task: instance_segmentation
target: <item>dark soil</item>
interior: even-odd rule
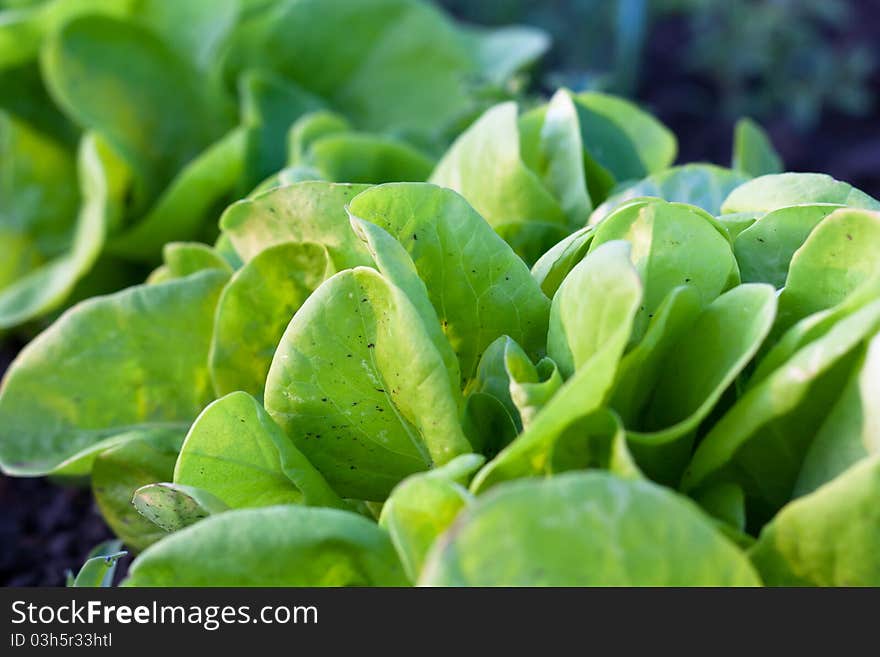
[[[707,161],[723,165],[730,165],[734,120],[722,118],[712,111],[720,102],[718,92],[706,81],[682,69],[681,62],[686,60],[687,28],[682,18],[670,18],[655,24],[646,46],[643,71],[637,99],[659,117],[679,138],[679,162]],[[800,130],[784,114],[761,121],[789,171],[822,172],[847,182],[875,197],[880,197],[880,72],[879,65],[870,83],[877,96],[872,113],[857,118],[826,110],[817,125],[808,131]],[[880,2],[873,0],[857,5],[860,20],[856,24],[857,33],[849,36],[864,42],[880,43]]]
[[[67,569],[76,573],[92,547],[113,536],[98,513],[89,488],[58,487],[45,479],[16,479],[0,476],[0,586],[63,586]]]

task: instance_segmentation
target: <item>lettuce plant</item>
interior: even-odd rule
[[[127,549],[138,554],[125,581],[129,586],[264,585],[880,585],[880,421],[880,260],[880,201],[824,174],[779,173],[779,159],[756,124],[738,124],[731,168],[699,163],[674,166],[675,140],[659,122],[623,99],[561,90],[547,104],[519,114],[515,103],[499,103],[474,122],[432,169],[424,151],[372,126],[323,109],[305,113],[280,140],[258,142],[287,158],[260,188],[225,208],[216,242],[173,241],[162,248],[162,263],[143,284],[72,306],[22,351],[0,386],[0,466],[10,475],[88,477],[101,512]],[[80,157],[94,173],[90,219],[99,223],[116,189],[136,175],[105,136],[92,132]],[[106,580],[98,558],[82,576],[83,583]],[[261,40],[252,35],[240,53],[253,55]],[[254,36],[272,26],[254,19]]]
[[[516,104],[512,102],[491,108],[460,136],[441,160],[429,181],[460,192],[527,262],[532,262],[575,228],[584,225],[592,209],[607,197],[609,191],[621,182],[639,179],[668,167],[675,160],[677,145],[674,136],[654,118],[622,99],[598,93],[573,94],[562,89],[545,105],[518,116]]]
[[[3,247],[0,269],[0,330],[13,328],[61,309],[68,302],[127,286],[142,276],[142,267],[157,264],[165,244],[176,241],[211,241],[216,235],[215,218],[225,205],[249,192],[286,164],[285,136],[293,124],[299,141],[292,163],[299,177],[369,183],[425,179],[455,126],[479,110],[487,93],[503,93],[511,77],[547,49],[546,36],[527,27],[484,30],[457,25],[428,3],[417,0],[186,0],[49,0],[0,11],[0,237]],[[337,120],[331,129],[315,117],[314,112],[330,113]]]

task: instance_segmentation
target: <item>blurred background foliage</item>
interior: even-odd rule
[[[724,163],[730,148],[732,124],[741,116],[753,117],[766,127],[789,169],[824,171],[880,196],[880,139],[878,105],[880,86],[880,0],[433,0],[458,18],[477,25],[498,26],[518,23],[541,27],[552,37],[553,47],[537,66],[532,77],[515,79],[507,91],[518,95],[528,90],[548,94],[561,85],[576,90],[604,90],[632,97],[656,114],[680,136],[680,161],[705,160]],[[460,130],[484,108],[506,97],[500,90],[487,88],[481,104],[452,128]],[[23,9],[46,0],[0,0],[0,8]],[[250,0],[254,8],[265,0]]]
[[[731,145],[732,127],[738,117],[749,116],[764,124],[789,170],[826,172],[878,196],[880,186],[880,0],[480,0],[438,0],[461,20],[485,24],[524,23],[545,28],[553,40],[553,47],[534,73],[537,86],[546,94],[562,84],[575,89],[600,89],[631,96],[664,121],[680,138],[679,162],[701,160],[726,164]]]
[[[630,94],[635,88],[641,63],[641,56],[652,9],[649,0],[484,0],[480,2],[465,0],[442,0],[438,3],[445,6],[452,14],[465,21],[488,25],[499,25],[516,23],[533,25],[544,28],[553,38],[553,47],[541,66],[540,84],[548,90],[564,85],[576,90],[597,89]]]
[[[798,126],[808,128],[814,125],[825,107],[856,115],[869,111],[874,101],[870,81],[876,63],[869,42],[849,38],[857,28],[855,6],[843,0],[777,0],[760,2],[739,0],[670,0],[659,4],[669,14],[682,13],[689,17],[691,42],[686,62],[691,69],[708,77],[716,84],[721,95],[722,109],[728,114],[749,114],[760,118],[785,111]]]
[[[656,67],[643,61],[647,42],[673,32],[679,42],[675,47],[677,69],[703,77],[716,88],[721,110],[730,117],[749,115],[760,119],[785,111],[799,128],[811,128],[826,108],[857,115],[870,111],[874,101],[870,79],[876,68],[876,42],[856,38],[859,26],[857,6],[873,3],[842,0],[482,0],[443,0],[439,2],[462,20],[489,25],[519,23],[541,26],[551,34],[555,45],[543,65],[542,85],[550,89],[563,85],[576,89],[597,89],[632,95],[638,91],[641,73],[653,74]],[[695,98],[708,113],[719,107],[704,96]]]
[[[799,130],[813,129],[827,109],[851,116],[863,116],[873,110],[876,102],[880,12],[878,0],[479,0],[436,0],[461,20],[484,25],[527,24],[544,28],[553,38],[553,48],[540,67],[539,84],[547,91],[563,85],[576,90],[597,89],[637,96],[662,65],[672,68],[671,74],[685,73],[712,87],[712,94],[700,93],[689,99],[700,110],[710,113],[720,110],[729,118],[747,115],[763,120],[784,113]],[[43,0],[0,0],[0,8],[15,9],[40,4]],[[652,46],[661,43],[668,48],[658,61]]]

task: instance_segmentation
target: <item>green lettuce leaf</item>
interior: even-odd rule
[[[735,127],[733,153],[731,168],[745,172],[752,177],[781,173],[784,168],[780,157],[776,152],[768,137],[758,124],[746,117],[738,121]]]
[[[450,529],[441,537],[430,554],[419,583],[434,586],[758,586],[761,582],[743,553],[714,528],[712,522],[690,501],[648,481],[628,481],[603,472],[569,473],[548,479],[523,480],[500,486],[465,509]]]
[[[721,208],[722,213],[752,212],[765,213],[792,205],[827,203],[874,210],[880,209],[880,203],[863,192],[844,182],[838,181],[827,175],[814,173],[781,173],[761,176],[741,185],[729,193]]]
[[[406,586],[408,581],[387,533],[362,516],[340,510],[291,506],[276,506],[257,509],[242,509],[216,514],[179,531],[147,549],[133,562],[124,586],[146,587],[177,586],[260,586],[264,587],[323,586]]]
[[[201,489],[219,499],[229,508],[243,508],[298,503],[309,505],[343,507],[343,503],[314,468],[253,397],[243,392],[234,392],[212,403],[197,417],[183,443],[173,473],[175,484]]]
[[[646,197],[655,197],[671,202],[685,203],[697,206],[714,216],[721,213],[722,205],[732,192],[748,180],[749,176],[742,172],[707,164],[696,163],[673,167],[653,174],[640,181],[622,186],[621,190],[615,192],[592,213],[589,222],[592,226],[597,224],[625,202]],[[739,212],[744,210],[725,209],[724,212]]]
[[[181,279],[157,285],[135,287],[109,296],[95,298],[72,309],[26,347],[10,367],[0,389],[0,465],[5,473],[24,475],[46,474],[69,462],[82,461],[71,474],[89,472],[90,456],[101,450],[114,437],[138,429],[173,427],[184,430],[213,396],[207,365],[215,305],[228,274],[218,271],[206,271]]]
[[[461,400],[458,386],[424,327],[422,318],[405,293],[371,268],[358,268],[338,273],[320,286],[295,315],[278,346],[267,380],[265,398],[266,410],[341,496],[381,502],[398,482],[407,476],[471,451],[460,425],[459,416]]]
[[[349,215],[374,223],[395,237],[410,256],[421,279],[446,335],[459,359],[463,385],[473,376],[482,353],[500,335],[509,335],[533,355],[543,349],[549,303],[524,264],[458,194],[432,185],[411,183],[382,185],[363,192],[352,201],[349,207]]]
[[[401,482],[392,492],[382,509],[379,524],[389,532],[392,541],[410,580],[416,583],[430,548],[436,540],[452,523],[460,511],[473,500],[466,488],[468,478],[482,463],[484,459],[476,454],[461,455],[444,466],[425,473],[413,475]]]
[[[830,586],[843,587],[880,585],[880,565],[876,557],[880,544],[880,508],[877,502],[880,491],[880,456],[864,459],[827,484],[808,495],[790,503],[764,528],[749,555],[765,582],[772,586]]]
[[[502,481],[546,473],[553,445],[571,424],[600,408],[607,401],[623,353],[630,336],[634,318],[642,299],[642,284],[629,259],[629,245],[621,241],[607,243],[580,262],[566,279],[554,297],[554,309],[551,313],[551,354],[555,352],[569,365],[559,367],[562,373],[574,368],[574,373],[533,418],[528,428],[479,472],[471,486],[476,493]]]
[[[217,394],[223,395],[240,390],[262,399],[267,374],[277,346],[291,318],[314,290],[335,271],[327,250],[323,245],[307,242],[289,242],[276,245],[262,251],[236,272],[224,289],[218,302],[210,355],[210,368],[212,381]]]
[[[239,255],[246,263],[265,249],[286,242],[309,242],[325,246],[337,270],[372,264],[372,260],[366,248],[351,229],[345,206],[366,187],[361,185],[337,184],[313,181],[271,189],[250,199],[239,201],[227,208],[220,220],[221,228],[229,237]]]
[[[102,515],[111,528],[127,547],[137,552],[142,550],[164,537],[166,532],[142,516],[132,504],[135,491],[144,486],[171,478],[184,433],[177,429],[152,429],[133,433],[131,438],[102,452],[95,458],[91,473],[92,490]]]

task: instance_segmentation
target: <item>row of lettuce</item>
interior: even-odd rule
[[[655,119],[622,99],[562,90],[538,108],[503,102],[483,112],[438,159],[414,137],[363,132],[364,119],[317,107],[257,140],[240,131],[194,173],[160,225],[211,222],[211,210],[192,201],[234,157],[239,142],[276,152],[271,168],[253,176],[219,220],[220,237],[208,243],[137,236],[130,244],[162,252],[163,261],[142,285],[75,305],[23,350],[0,387],[0,464],[8,475],[89,477],[103,516],[128,548],[140,553],[129,574],[130,585],[880,585],[880,258],[880,203],[850,185],[819,174],[780,173],[780,161],[758,128],[746,120],[736,128],[731,168],[697,164],[675,166],[676,138]],[[76,234],[106,234],[117,209],[131,207],[139,178],[103,129],[92,129],[79,142],[81,205]]]
[[[80,299],[135,284],[169,241],[214,239],[218,212],[287,164],[298,166],[299,174],[351,182],[424,180],[452,136],[496,99],[508,96],[517,87],[517,72],[537,59],[548,47],[547,37],[537,29],[514,27],[488,30],[456,24],[431,4],[417,0],[40,0],[0,10],[0,244],[0,332],[50,315]],[[302,119],[289,162],[284,141],[293,122]]]
[[[1,458],[8,474],[91,475],[94,493],[108,521],[129,548],[146,549],[131,568],[131,584],[759,584],[876,584],[878,575],[877,371],[880,341],[880,216],[876,202],[845,184],[812,173],[758,176],[733,190],[716,217],[696,205],[653,198],[630,199],[549,250],[531,269],[459,193],[428,183],[397,183],[369,187],[313,181],[278,186],[228,208],[221,221],[226,248],[181,243],[168,248],[156,281],[77,305],[29,345],[11,368],[0,394]]]

